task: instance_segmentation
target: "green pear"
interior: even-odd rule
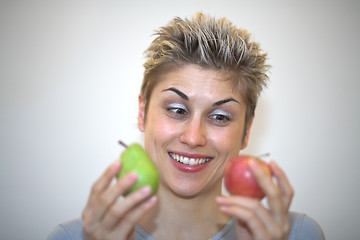
[[[118,142],[126,148],[120,155],[121,167],[118,173],[117,178],[119,178],[125,175],[130,172],[135,172],[138,177],[137,182],[125,193],[128,194],[144,186],[149,185],[152,190],[152,194],[155,195],[157,191],[159,183],[159,177],[157,168],[150,157],[147,153],[143,148],[143,147],[136,143],[133,143],[127,146],[127,145],[120,141]]]

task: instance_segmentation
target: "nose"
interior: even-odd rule
[[[180,137],[180,142],[185,144],[189,146],[189,148],[195,148],[197,147],[206,145],[206,128],[205,123],[203,123],[200,117],[192,117],[192,118],[185,122]]]

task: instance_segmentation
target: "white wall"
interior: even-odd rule
[[[356,239],[360,234],[357,218],[359,214],[360,190],[357,184],[360,180],[360,127],[359,67],[360,41],[359,18],[360,4],[356,1],[219,1],[210,0],[172,2],[163,0],[145,1],[43,1],[0,1],[0,188],[1,193],[0,208],[0,239],[44,239],[56,224],[79,216],[88,196],[90,186],[108,164],[117,157],[122,149],[117,144],[118,138],[129,142],[142,140],[136,128],[137,96],[142,78],[143,52],[150,42],[153,30],[165,24],[174,16],[189,16],[198,9],[217,16],[226,16],[238,26],[248,29],[269,53],[270,62],[273,66],[270,85],[260,100],[249,146],[247,152],[255,154],[270,152],[287,173],[296,191],[296,195],[291,210],[308,213],[321,224],[328,239]]]

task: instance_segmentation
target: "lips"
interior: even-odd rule
[[[180,170],[180,171],[189,172],[196,172],[201,170],[207,166],[208,164],[212,159],[211,157],[203,156],[205,155],[183,154],[173,152],[169,152],[169,154],[170,158],[174,161],[172,161],[176,168]]]

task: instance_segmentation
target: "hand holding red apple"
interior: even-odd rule
[[[256,162],[261,169],[271,175],[271,171],[267,163],[259,158],[249,155],[238,155],[231,158],[228,162],[225,167],[224,174],[224,182],[225,186],[229,193],[234,195],[238,195],[262,199],[265,195],[258,184],[256,179],[251,170],[249,165],[251,161]]]
[[[234,216],[238,221],[239,235],[239,239],[286,239],[290,228],[288,216],[289,209],[294,193],[291,185],[284,171],[273,161],[266,163],[258,157],[247,155],[235,156],[229,160],[224,170],[224,183],[226,188],[230,194],[229,196],[219,196],[215,199],[219,205],[221,211],[226,214]],[[266,195],[267,197],[267,207],[259,201]]]

